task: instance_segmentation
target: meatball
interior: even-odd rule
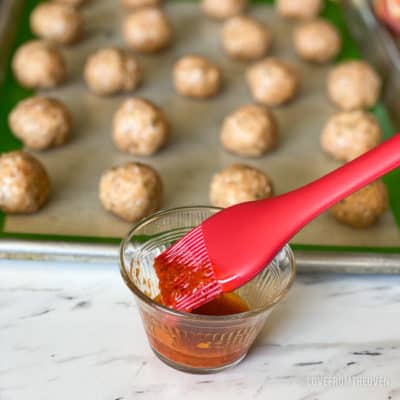
[[[224,19],[241,14],[245,11],[248,6],[249,1],[247,0],[202,0],[202,8],[204,13],[208,16],[215,19]]]
[[[223,46],[227,54],[234,59],[242,60],[246,61],[259,59],[265,56],[271,45],[272,39],[271,33],[265,25],[259,21],[253,18],[242,16],[238,16],[230,19],[224,24],[223,33]]]
[[[156,6],[158,6],[162,4],[163,0],[120,0],[123,7],[130,9],[135,9],[143,7]]]
[[[276,4],[278,12],[281,16],[285,18],[296,19],[310,19],[315,18],[319,14],[322,9],[324,5],[324,0],[277,0]]]
[[[273,187],[270,178],[260,170],[243,164],[233,164],[216,174],[212,179],[210,189],[210,201],[213,206],[222,208],[249,201],[267,198],[273,196]]]
[[[66,142],[70,135],[72,127],[72,118],[70,112],[63,103],[58,100],[38,96],[29,98],[18,103],[9,116],[9,125],[15,136],[21,140],[26,147],[36,150],[41,150],[62,145]]]
[[[254,157],[261,156],[276,145],[278,140],[278,127],[274,116],[265,106],[259,105],[246,105],[238,109],[228,116],[224,121],[221,136],[221,141],[223,145],[227,150],[242,156],[247,156]]]
[[[52,0],[56,2],[56,3],[60,3],[72,6],[77,8],[89,2],[91,0]]]
[[[120,150],[128,152],[135,155],[150,155],[155,153],[166,144],[169,136],[169,123],[163,111],[151,102],[138,98],[131,98],[124,101],[115,114],[113,121],[113,140],[115,144]]]
[[[147,8],[142,8],[126,17],[123,24],[123,36],[128,46],[137,51],[145,53],[154,53],[166,48],[171,44],[173,36],[173,30],[168,18],[164,12],[157,8],[153,7],[145,7]]]
[[[334,68],[328,76],[328,95],[333,102],[340,108],[344,110],[351,110],[363,108],[369,108],[375,105],[379,97],[381,89],[381,79],[370,65],[364,61],[346,61]]]
[[[295,29],[293,37],[295,50],[300,57],[308,61],[319,63],[325,63],[335,58],[341,50],[341,38],[335,26],[329,22],[322,19],[318,19],[316,20],[304,23]]]
[[[377,222],[380,217],[385,213],[388,208],[388,197],[387,190],[382,181],[376,181],[357,192],[351,195],[334,206],[330,209],[330,213],[340,222],[356,228],[366,228]]]
[[[156,211],[160,208],[162,197],[162,182],[160,176],[152,167],[139,163],[132,162],[112,168],[104,173],[100,179],[99,190],[99,195],[101,202],[105,209],[125,220],[129,222],[134,222]]]
[[[38,40],[34,40],[25,43],[18,48],[14,55],[12,62],[12,67],[14,75],[21,85],[25,87],[34,89],[45,88],[52,88],[64,82],[66,75],[66,69],[64,60],[60,52],[52,45],[43,41]]]
[[[299,78],[297,72],[292,66],[285,62],[274,58],[267,58],[256,63],[247,70],[247,81],[253,96],[256,101],[269,106],[276,106],[284,104],[293,98],[297,92],[299,87]]]
[[[183,96],[198,98],[205,98],[214,96],[218,93],[222,84],[222,75],[219,67],[204,57],[194,55],[181,58],[174,66],[174,83],[176,91]]]
[[[105,48],[97,51],[87,59],[84,69],[84,78],[90,90],[99,95],[109,95],[121,92],[133,91],[139,85],[142,74],[141,69],[137,60],[132,54],[118,48]]]
[[[21,151],[7,152],[0,156],[0,210],[6,213],[33,213],[40,209],[47,201],[49,197],[51,183],[48,175],[42,164],[36,159],[28,153]]]
[[[380,142],[382,138],[382,133],[378,123],[373,115],[364,111],[349,111],[337,113],[330,118],[324,128],[321,135],[321,146],[323,150],[338,160],[349,161],[361,155],[377,146]]]
[[[40,3],[33,11],[30,17],[30,24],[32,32],[43,39],[47,39],[60,44],[70,44],[76,42],[81,38],[83,29],[83,20],[79,12],[71,6],[60,3],[44,2],[46,3]]]

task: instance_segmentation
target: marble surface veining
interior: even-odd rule
[[[121,280],[116,266],[23,263],[0,261],[0,400],[38,399],[43,400],[110,400],[147,399],[151,400],[208,399],[274,399],[323,400],[338,399],[376,399],[391,400],[400,399],[400,277],[321,275],[307,275],[299,276],[289,296],[273,313],[248,357],[238,366],[227,371],[211,375],[191,375],[176,371],[162,364],[153,354],[148,346],[134,299]]]

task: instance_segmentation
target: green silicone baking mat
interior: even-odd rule
[[[15,248],[15,243],[46,242],[109,245],[117,244],[130,228],[129,224],[105,212],[102,208],[97,195],[98,181],[102,172],[113,165],[133,160],[148,163],[159,170],[165,185],[163,209],[200,204],[207,205],[209,182],[214,173],[234,162],[241,162],[260,168],[269,174],[274,183],[276,193],[280,194],[306,183],[339,166],[319,149],[319,134],[328,117],[338,110],[326,98],[325,83],[327,74],[332,66],[316,66],[300,61],[292,49],[291,36],[293,24],[278,17],[270,0],[253,2],[249,13],[266,22],[274,34],[274,42],[271,54],[293,62],[300,71],[302,82],[301,92],[291,104],[274,110],[280,126],[281,140],[277,150],[258,159],[244,159],[225,152],[219,142],[219,132],[223,118],[237,107],[252,101],[244,79],[246,64],[231,60],[223,53],[220,42],[222,24],[205,18],[195,1],[166,1],[165,9],[171,19],[176,31],[176,42],[169,50],[153,56],[137,55],[144,69],[144,83],[134,94],[152,100],[164,108],[172,124],[173,129],[171,143],[157,155],[145,158],[120,153],[111,143],[111,117],[122,100],[131,94],[99,98],[88,91],[82,79],[82,70],[86,57],[95,50],[103,46],[124,45],[118,28],[126,11],[122,10],[117,0],[94,0],[82,9],[86,24],[85,38],[74,46],[61,48],[67,62],[68,76],[66,83],[58,88],[39,92],[63,100],[71,110],[74,117],[74,133],[71,141],[64,147],[34,154],[44,163],[51,177],[53,185],[51,199],[44,209],[33,215],[0,215],[0,241],[12,240]],[[357,230],[340,224],[326,213],[318,218],[297,235],[293,242],[295,249],[303,251],[333,252],[341,256],[347,252],[393,254],[400,253],[400,171],[395,171],[384,178],[389,191],[391,208],[375,226],[365,230]],[[10,67],[11,56],[19,45],[33,37],[29,27],[29,14],[40,0],[20,1],[9,27],[15,31],[4,44],[1,54],[4,78],[0,90],[0,153],[21,148],[21,143],[14,138],[8,127],[7,116],[17,102],[31,95],[32,91],[23,88],[14,80]],[[179,97],[173,90],[171,69],[178,57],[189,53],[197,53],[210,57],[222,67],[224,74],[224,89],[220,95],[208,101],[196,101]],[[347,27],[341,7],[337,2],[327,1],[322,16],[338,26],[343,38],[343,48],[338,60],[360,58],[360,52]],[[372,111],[379,120],[386,139],[395,133],[383,103],[379,103]]]

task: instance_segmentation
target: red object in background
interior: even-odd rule
[[[400,0],[374,0],[374,6],[375,12],[380,19],[390,28],[396,33],[400,35]]]

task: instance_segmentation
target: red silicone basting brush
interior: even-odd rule
[[[391,139],[353,161],[346,164],[316,181],[289,193],[270,199],[244,203],[220,211],[198,226],[156,258],[155,266],[160,282],[161,296],[164,304],[178,310],[190,311],[211,300],[224,292],[233,291],[250,280],[269,264],[282,247],[305,225],[332,205],[399,166],[400,166],[400,133]]]

